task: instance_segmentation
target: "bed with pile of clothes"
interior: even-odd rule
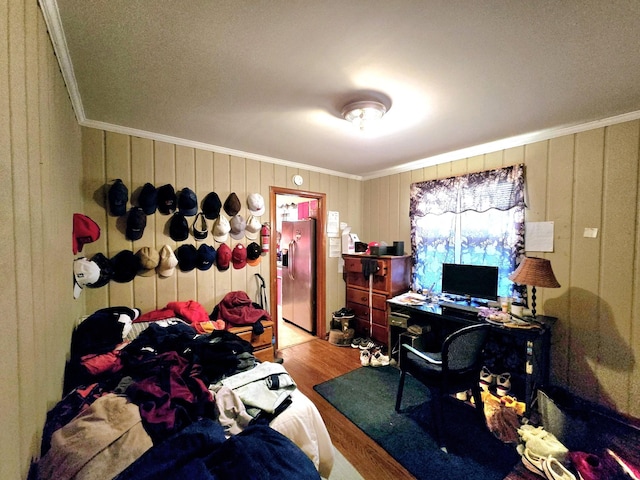
[[[315,405],[298,389],[282,363],[260,362],[252,355],[252,345],[226,329],[229,325],[218,305],[210,315],[196,301],[170,303],[163,309],[144,313],[129,307],[111,307],[98,310],[80,321],[72,334],[71,353],[65,377],[65,396],[48,413],[44,428],[40,458],[32,470],[32,479],[214,479],[263,478],[294,479],[328,477],[333,466],[334,450],[326,427]],[[242,317],[251,319],[254,329],[260,330],[260,320],[252,313]],[[254,303],[249,308],[260,308]]]

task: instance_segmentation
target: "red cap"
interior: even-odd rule
[[[247,250],[243,244],[237,244],[234,248],[232,254],[232,261],[234,269],[241,269],[245,267],[247,263]]]
[[[232,254],[230,247],[224,243],[218,247],[216,258],[216,263],[218,270],[223,271],[228,269],[230,265]]]
[[[76,254],[82,251],[83,245],[87,243],[91,243],[97,240],[100,235],[100,228],[92,219],[84,215],[77,213],[73,213],[73,253]]]

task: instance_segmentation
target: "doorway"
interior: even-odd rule
[[[275,347],[277,351],[280,347],[279,319],[280,312],[278,295],[279,287],[278,271],[281,271],[277,251],[277,230],[276,226],[280,223],[278,218],[279,206],[283,204],[294,203],[292,199],[299,199],[315,201],[316,209],[314,218],[316,223],[315,236],[315,282],[316,286],[315,293],[315,335],[323,339],[326,334],[326,326],[325,322],[326,310],[325,300],[326,294],[326,260],[325,256],[326,244],[324,233],[326,212],[326,194],[278,187],[270,187],[270,216],[271,236],[269,244],[272,253],[269,257],[270,263],[270,313],[275,325]],[[313,338],[310,334],[300,331],[308,337]],[[294,342],[297,340],[290,340],[287,342]],[[287,335],[292,332],[286,331]],[[285,325],[282,329],[289,327]]]

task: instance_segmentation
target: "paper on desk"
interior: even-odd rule
[[[403,294],[402,294],[392,298],[393,299],[389,299],[389,303],[390,302],[402,305],[415,305],[413,306],[424,305],[426,302],[426,297],[417,293],[413,292],[408,292]]]

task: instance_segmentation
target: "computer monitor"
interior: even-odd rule
[[[442,292],[474,299],[498,300],[498,267],[493,266],[454,264],[444,262],[442,272]]]

